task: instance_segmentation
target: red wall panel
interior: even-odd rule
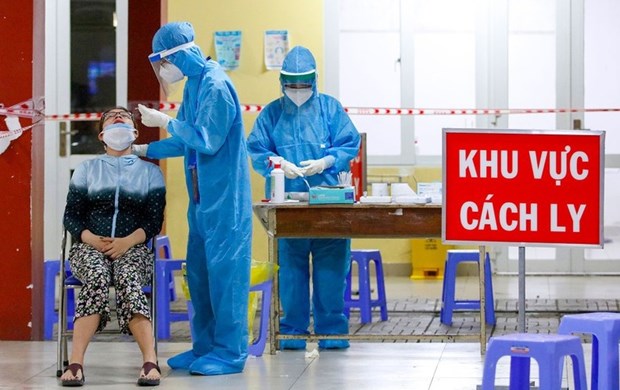
[[[129,3],[128,54],[128,104],[133,110],[139,102],[158,102],[160,98],[160,87],[147,56],[152,52],[152,37],[161,25],[161,14],[158,9],[153,10],[154,1],[148,0],[133,0]],[[139,122],[139,138],[136,143],[148,143],[159,139],[159,133],[153,129],[147,129]],[[150,8],[149,13],[143,11]]]
[[[2,257],[0,264],[0,340],[27,340],[31,338],[31,327],[32,290],[28,287],[32,284],[31,217],[31,175],[32,165],[31,152],[32,132],[26,131],[17,139],[12,141],[9,147],[0,157],[0,234],[2,245]],[[0,22],[0,53],[0,103],[9,106],[31,98],[33,87],[33,2],[4,2]],[[22,126],[30,124],[29,120],[21,119]],[[6,130],[3,116],[0,129]]]

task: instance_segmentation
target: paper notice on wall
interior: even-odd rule
[[[217,62],[226,70],[233,70],[239,67],[241,41],[242,34],[241,31],[217,31],[215,34],[215,47]]]
[[[289,45],[288,40],[288,32],[285,30],[266,30],[264,39],[265,61],[265,65],[268,70],[277,70],[281,69],[284,58],[288,52]]]

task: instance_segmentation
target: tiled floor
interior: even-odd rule
[[[200,388],[223,389],[357,389],[418,389],[441,390],[476,389],[481,382],[484,357],[480,353],[480,345],[475,342],[457,342],[384,343],[355,341],[347,351],[319,351],[318,356],[310,357],[303,351],[285,351],[272,355],[266,354],[258,358],[250,357],[242,374],[211,377],[190,376],[187,372],[173,371],[165,364],[167,358],[190,347],[187,337],[187,323],[174,323],[172,340],[159,343],[160,360],[164,376],[160,388],[181,389]],[[528,276],[526,288],[528,332],[554,332],[562,310],[574,312],[585,308],[589,310],[605,309],[618,310],[620,291],[620,276],[578,277],[551,276]],[[56,342],[22,342],[2,341],[0,345],[0,388],[56,388]],[[87,353],[85,371],[88,388],[119,389],[134,387],[140,364],[140,355],[136,345],[116,338],[111,341],[97,341],[92,343]],[[391,306],[390,321],[402,321],[427,317],[431,323],[436,320],[437,298],[441,297],[441,282],[432,280],[412,281],[404,277],[389,277],[387,283],[387,294]],[[492,334],[497,334],[504,326],[507,331],[516,323],[517,278],[512,276],[493,276],[498,322]],[[457,289],[459,296],[475,298],[478,291],[477,278],[459,276]],[[458,314],[453,328],[442,327],[449,334],[463,329],[462,323],[474,323],[478,314]],[[503,358],[498,365],[497,384],[507,386],[509,371],[508,358]],[[587,367],[589,363],[590,343],[584,343]],[[308,343],[308,353],[317,347],[315,343]],[[537,369],[533,368],[532,377],[537,384]],[[357,317],[352,317],[352,329],[359,328],[355,323]]]

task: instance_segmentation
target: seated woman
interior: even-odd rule
[[[131,146],[137,136],[133,115],[122,106],[107,111],[101,116],[99,139],[103,142],[106,154],[78,165],[71,179],[64,216],[64,226],[71,234],[74,242],[69,253],[69,260],[72,272],[83,284],[77,300],[70,363],[60,379],[63,386],[82,386],[85,378],[83,366],[85,352],[94,333],[103,330],[110,319],[109,286],[115,287],[117,315],[121,333],[133,334],[143,356],[143,365],[137,383],[142,386],[155,386],[159,384],[161,372],[157,364],[148,302],[142,288],[150,280],[153,256],[145,244],[161,231],[165,202],[165,189],[163,176],[158,166],[140,159],[131,153]]]

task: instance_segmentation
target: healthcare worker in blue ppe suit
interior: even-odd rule
[[[248,140],[248,148],[254,169],[268,180],[272,169],[269,163],[269,156],[278,156],[283,158],[281,166],[285,173],[285,192],[308,192],[309,188],[302,178],[306,179],[310,186],[338,184],[337,176],[339,172],[350,170],[350,161],[358,154],[360,135],[341,105],[335,98],[317,92],[317,75],[315,59],[308,49],[297,45],[288,53],[284,60],[280,75],[283,96],[267,105],[258,116]],[[348,334],[348,320],[343,314],[346,277],[350,266],[350,239],[279,239],[279,280],[281,301],[284,313],[281,319],[280,330],[283,334],[307,334],[312,310],[315,334]],[[318,348],[341,349],[349,347],[349,341],[342,339],[321,339]],[[306,349],[305,340],[280,340],[281,349]],[[312,258],[312,308],[310,304],[310,254]]]
[[[233,84],[217,62],[205,57],[194,41],[194,30],[189,22],[177,22],[164,25],[155,34],[152,43],[154,53],[148,56],[165,91],[187,76],[182,102],[175,120],[162,112],[139,105],[143,125],[166,128],[171,137],[134,148],[136,154],[156,159],[184,156],[186,183],[190,199],[188,212],[189,234],[187,250],[187,273],[189,290],[195,313],[192,324],[194,333],[192,349],[168,359],[168,365],[174,369],[188,369],[192,374],[209,375],[238,373],[243,370],[247,356],[248,341],[247,318],[251,256],[252,212],[248,157],[240,104]]]

